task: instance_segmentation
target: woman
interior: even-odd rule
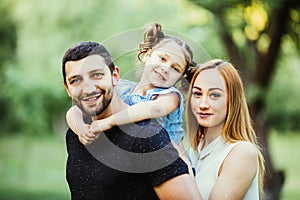
[[[263,184],[264,167],[263,158],[258,146],[256,136],[253,130],[241,79],[237,71],[230,63],[219,60],[213,60],[203,64],[196,69],[191,81],[187,103],[187,125],[189,140],[191,147],[190,157],[192,161],[192,165],[196,171],[196,179],[198,187],[203,199],[217,200],[228,199],[258,200],[262,198],[263,194],[262,190]]]

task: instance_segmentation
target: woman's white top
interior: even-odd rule
[[[215,183],[218,178],[218,173],[221,165],[228,154],[236,144],[240,142],[232,143],[228,143],[224,142],[221,136],[219,136],[212,142],[201,151],[202,146],[204,142],[200,142],[197,152],[190,148],[190,156],[192,163],[193,168],[196,170],[196,179],[197,185],[202,196],[204,200],[208,200],[211,191]],[[246,194],[242,200],[259,200],[258,172],[258,169],[256,175],[251,184]]]

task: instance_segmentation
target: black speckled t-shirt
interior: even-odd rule
[[[80,143],[77,136],[69,129],[66,135],[67,150],[68,154],[66,175],[70,190],[72,199],[75,200],[79,199],[86,200],[126,199],[130,200],[137,199],[158,199],[158,198],[153,188],[170,179],[179,175],[188,173],[187,165],[178,157],[178,153],[173,147],[166,131],[154,120],[147,120],[134,124],[130,124],[113,128],[101,134],[96,141],[89,145],[85,146]]]

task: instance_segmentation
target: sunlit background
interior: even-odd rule
[[[248,1],[228,0],[162,0],[158,1],[148,0],[26,0],[0,0],[0,70],[1,74],[0,107],[2,114],[0,118],[0,199],[10,200],[15,199],[70,199],[65,174],[66,153],[64,137],[66,129],[65,112],[72,105],[64,90],[61,69],[61,59],[67,48],[81,41],[97,41],[107,45],[123,75],[135,68],[134,57],[125,55],[129,45],[137,45],[143,38],[143,26],[158,21],[167,33],[174,34],[184,39],[194,48],[194,60],[201,63],[211,58],[220,58],[231,61],[239,70],[244,80],[250,108],[253,114],[253,120],[266,156],[268,167],[268,190],[273,199],[296,200],[300,199],[300,174],[298,170],[300,166],[298,156],[300,140],[300,94],[299,90],[300,78],[300,3],[290,0]],[[121,40],[127,35],[137,35],[131,40]]]

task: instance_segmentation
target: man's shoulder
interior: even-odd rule
[[[131,136],[137,137],[141,138],[142,136],[149,137],[159,134],[162,135],[168,135],[168,134],[164,127],[162,127],[160,123],[157,120],[153,119],[146,119],[148,120],[144,120],[126,125],[121,128],[123,131],[126,130],[126,133],[130,133]],[[124,128],[125,127],[127,128]]]
[[[114,136],[111,136],[111,139],[118,141],[123,144],[125,140],[129,144],[131,144],[132,151],[136,152],[137,151],[152,151],[149,149],[156,150],[168,145],[172,143],[167,132],[157,121],[152,119],[153,120],[145,120],[134,123],[128,124],[113,128],[105,135],[111,135],[112,132]]]

